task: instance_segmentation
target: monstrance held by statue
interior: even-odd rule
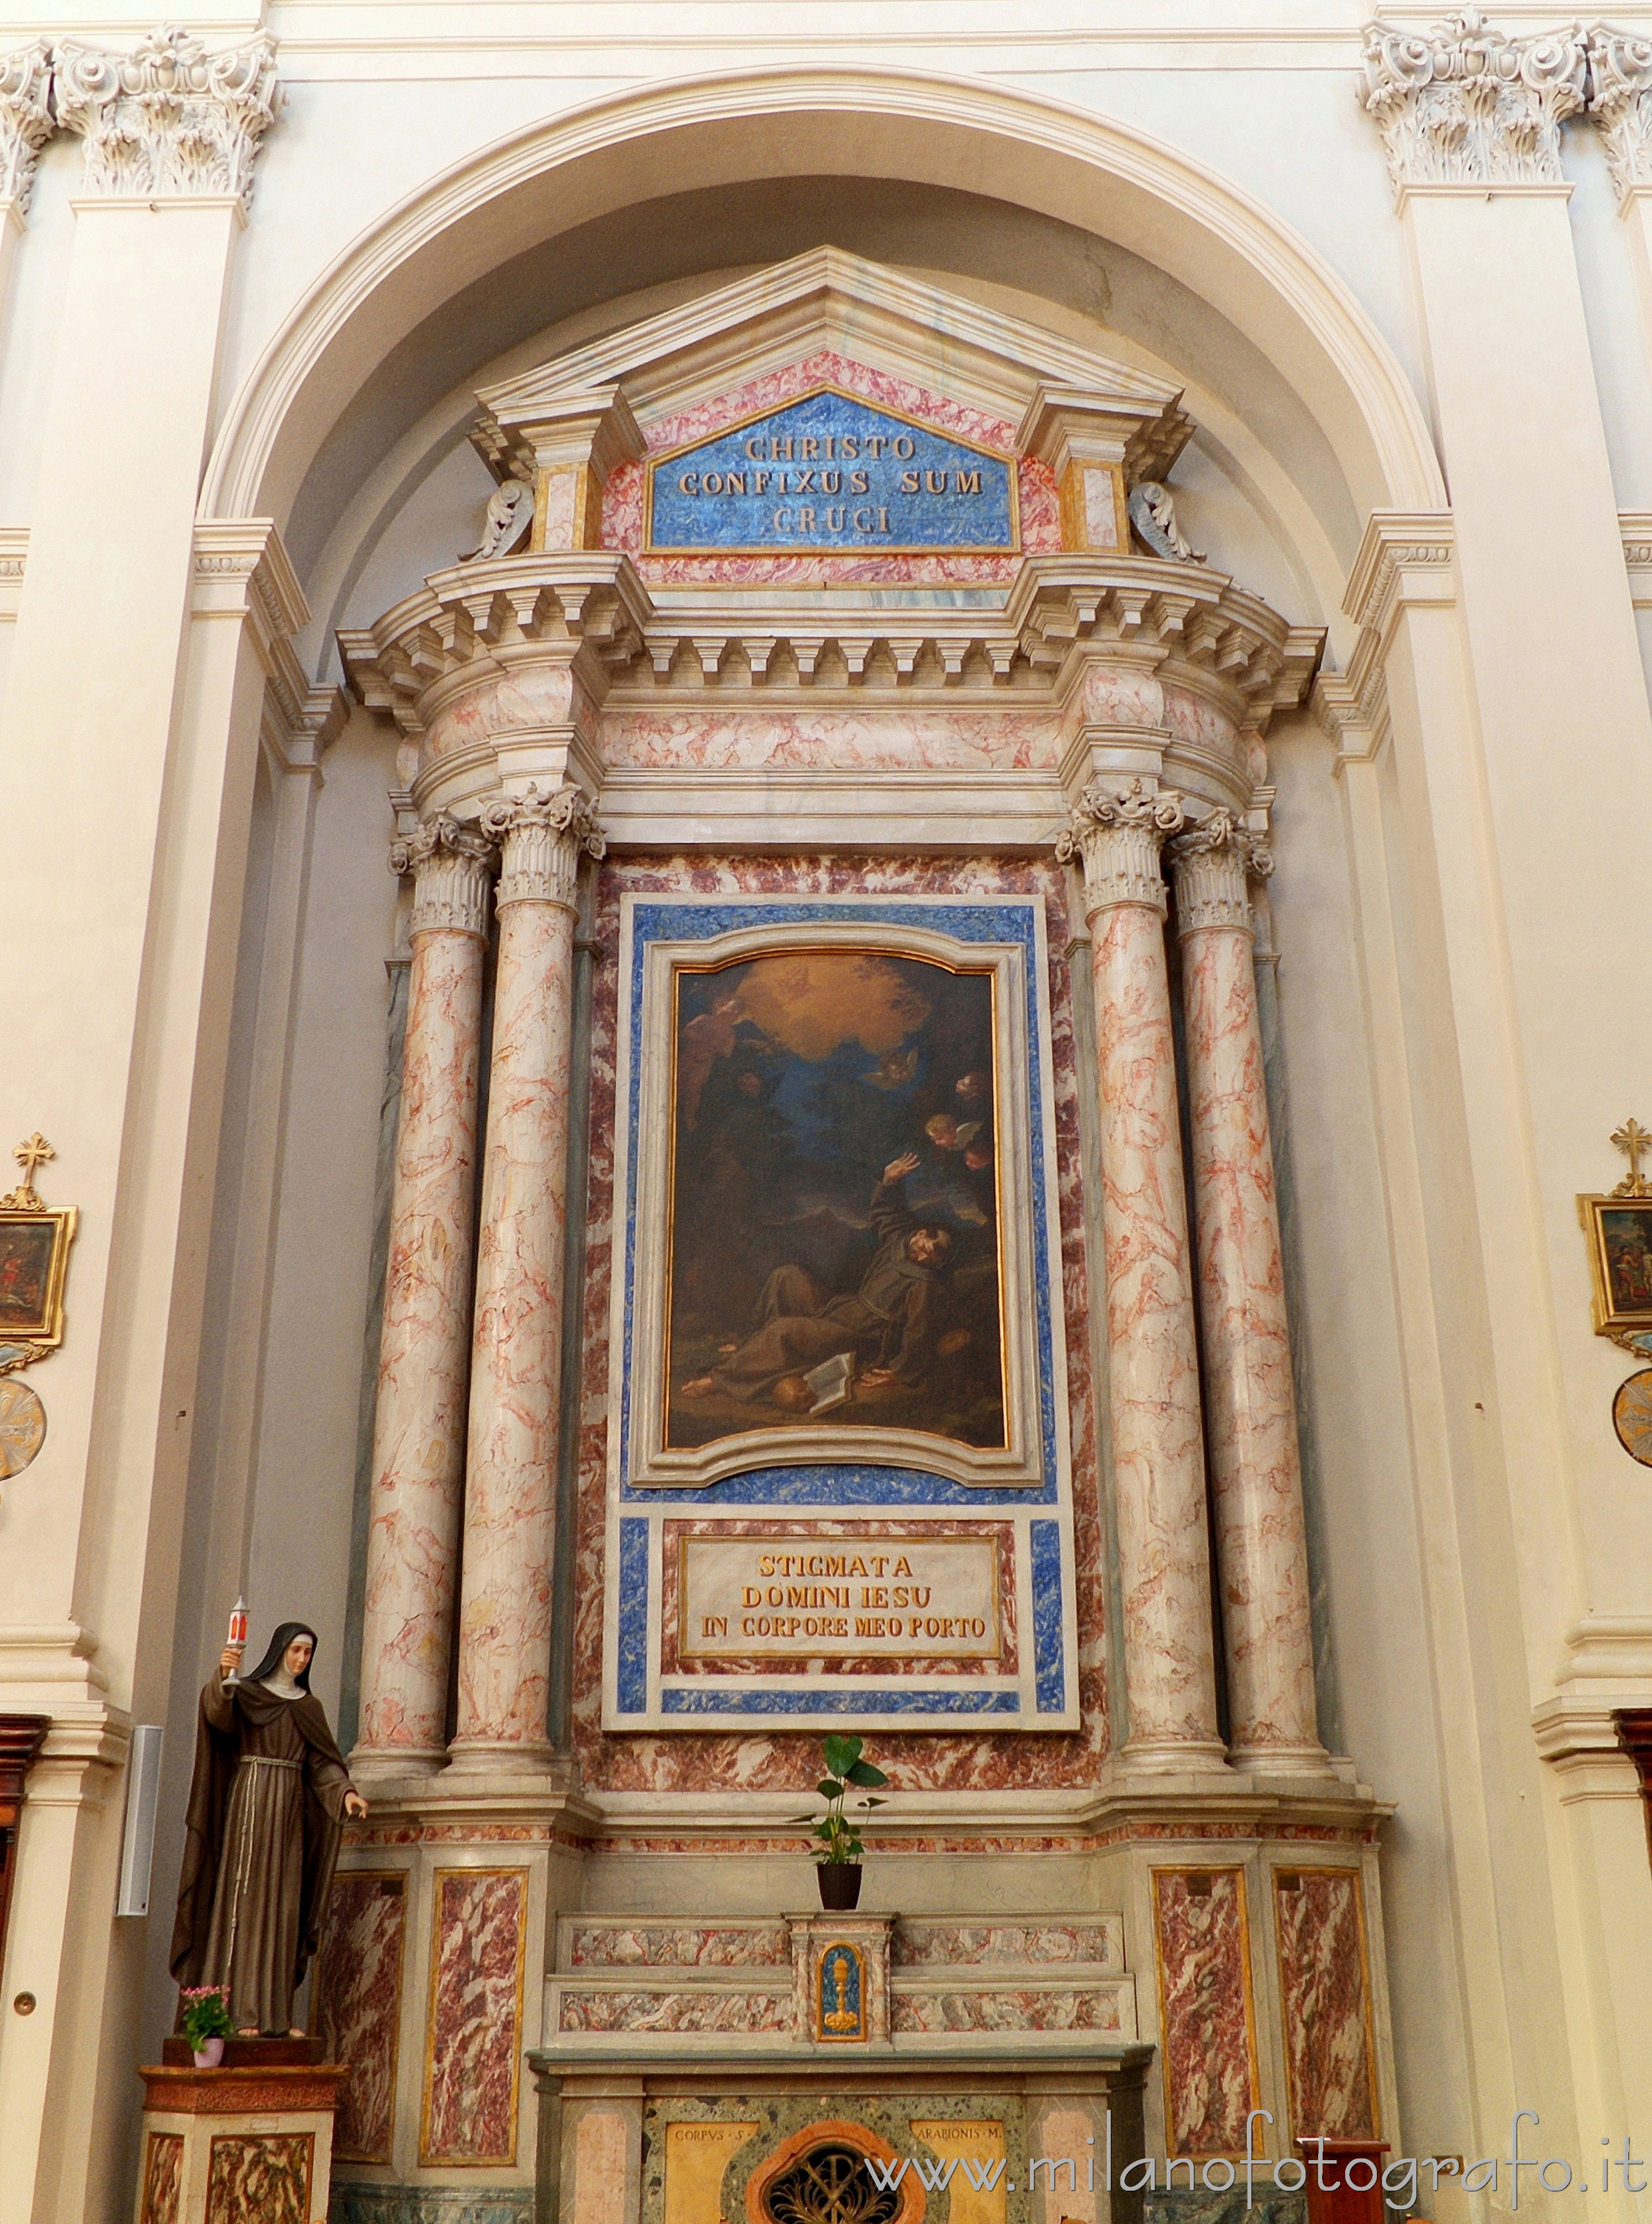
[[[227,1986],[231,2023],[243,2035],[298,2034],[293,2023],[293,1998],[316,1950],[345,1816],[364,1816],[367,1804],[354,1790],[321,1706],[307,1685],[316,1636],[306,1625],[288,1621],[276,1629],[263,1658],[248,1677],[237,1678],[243,1648],[228,1645],[200,1697],[197,1742],[170,1968],[180,1987]]]

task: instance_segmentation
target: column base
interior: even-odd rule
[[[1233,1747],[1228,1749],[1227,1761],[1232,1769],[1260,1775],[1294,1774],[1320,1776],[1332,1774],[1332,1761],[1326,1749],[1318,1744],[1308,1743],[1294,1745],[1283,1744],[1254,1747]]]
[[[1162,1774],[1215,1774],[1225,1777],[1229,1771],[1227,1749],[1217,1741],[1131,1740],[1126,1741],[1119,1754],[1120,1763],[1130,1771]]]
[[[554,1754],[549,1743],[541,1740],[533,1742],[476,1740],[455,1741],[448,1748],[446,1773],[449,1777],[484,1775],[489,1777],[526,1776],[545,1777],[553,1770]]]
[[[446,1748],[369,1748],[358,1745],[346,1758],[352,1781],[363,1791],[373,1785],[413,1779],[427,1779],[446,1771],[449,1758]]]

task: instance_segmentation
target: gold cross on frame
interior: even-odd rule
[[[1613,1145],[1627,1155],[1630,1162],[1630,1173],[1612,1191],[1613,1196],[1635,1197],[1652,1195],[1652,1184],[1643,1180],[1640,1169],[1642,1155],[1652,1147],[1652,1132],[1643,1128],[1632,1116],[1609,1138]]]
[[[40,1209],[40,1201],[34,1182],[35,1171],[40,1165],[54,1158],[56,1153],[40,1132],[36,1131],[14,1150],[13,1155],[23,1171],[23,1180],[18,1188],[0,1200],[0,1208],[27,1210]]]

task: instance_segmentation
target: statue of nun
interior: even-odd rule
[[[288,1621],[276,1628],[264,1657],[247,1677],[225,1683],[238,1669],[243,1648],[228,1646],[199,1700],[199,1728],[170,1968],[180,1986],[228,1986],[230,2019],[239,2035],[304,2035],[293,2023],[293,1998],[317,1947],[345,1817],[364,1816],[367,1804],[352,1786],[320,1704],[307,1685],[316,1636],[303,1624]]]

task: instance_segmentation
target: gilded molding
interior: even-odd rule
[[[1616,29],[1603,23],[1593,26],[1588,35],[1590,89],[1589,114],[1601,135],[1609,171],[1621,201],[1636,186],[1652,185],[1652,107],[1647,97],[1652,91],[1652,39]]]
[[[1360,99],[1381,131],[1396,192],[1434,185],[1563,185],[1559,131],[1563,120],[1583,111],[1587,95],[1589,53],[1578,25],[1516,41],[1491,28],[1478,9],[1466,7],[1423,34],[1377,19],[1366,28]]]
[[[50,104],[51,50],[45,41],[38,41],[0,58],[0,201],[14,200],[20,212],[28,209],[38,152],[56,127]]]
[[[1110,789],[1097,782],[1086,789],[1073,809],[1070,825],[1058,837],[1054,851],[1060,862],[1081,862],[1085,877],[1086,916],[1122,905],[1142,905],[1164,916],[1168,910],[1168,891],[1160,864],[1161,850],[1167,837],[1178,831],[1186,823],[1181,795],[1172,790],[1147,791],[1139,778],[1125,787]]]
[[[524,798],[496,798],[483,807],[478,821],[484,831],[500,844],[501,865],[496,900],[499,909],[522,901],[547,902],[571,910],[577,909],[577,878],[581,856],[601,860],[606,847],[601,827],[583,790],[571,784],[554,793],[541,797],[531,785]]]
[[[258,145],[285,101],[275,68],[275,41],[265,32],[213,54],[182,27],[163,24],[126,54],[113,54],[66,40],[57,42],[53,52],[57,122],[85,141],[84,189],[88,195],[178,198],[225,195],[250,203]]]
[[[408,928],[409,936],[433,931],[464,932],[485,939],[488,926],[488,895],[497,855],[495,844],[484,833],[444,813],[424,821],[390,846],[389,869],[398,876],[411,872],[415,879],[415,894]]]
[[[1249,891],[1251,877],[1267,879],[1274,869],[1274,857],[1263,837],[1241,825],[1229,812],[1218,809],[1170,842],[1168,849],[1176,889],[1178,933],[1182,936],[1210,928],[1236,929],[1250,935],[1255,932]]]

